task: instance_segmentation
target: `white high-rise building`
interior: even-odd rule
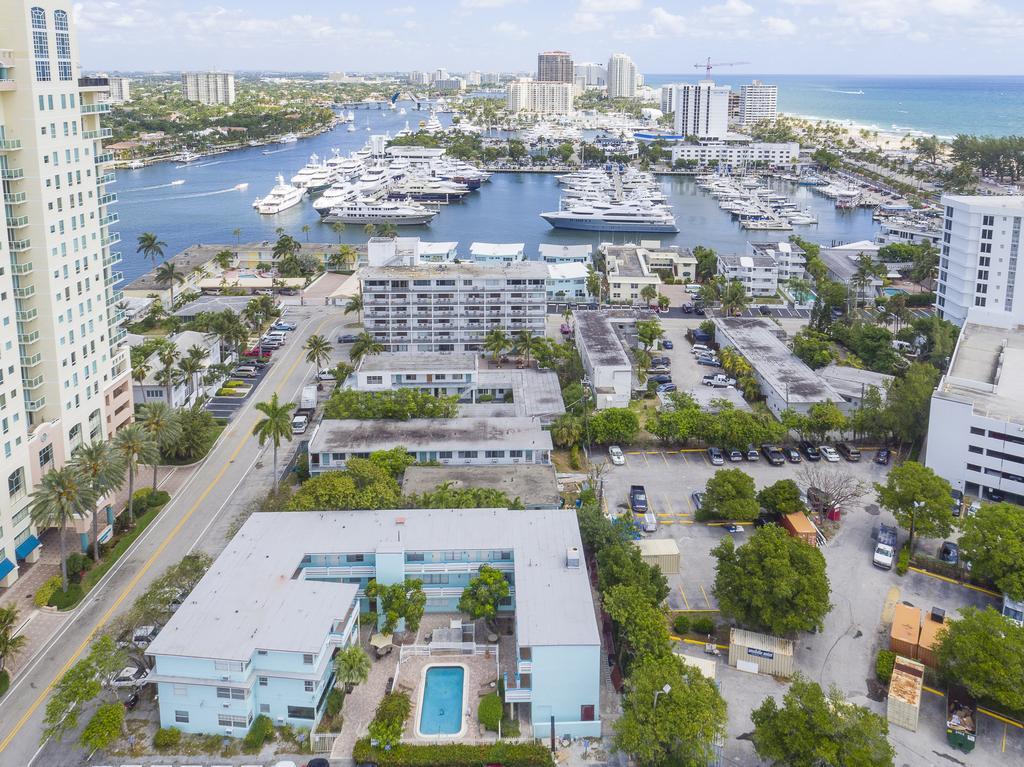
[[[609,98],[632,98],[636,96],[637,78],[637,70],[635,65],[628,55],[617,52],[610,57],[607,69],[607,94]]]
[[[677,134],[702,138],[724,138],[728,130],[728,113],[730,88],[726,86],[717,86],[711,81],[702,81],[696,84],[679,84],[674,87],[673,101],[674,113],[674,129]]]
[[[663,114],[672,114],[675,110],[675,95],[678,84],[667,84],[660,87],[660,107]]]
[[[510,82],[506,86],[506,105],[509,111],[561,115],[573,112],[575,89],[573,84],[558,82],[542,82],[523,79]]]
[[[754,80],[751,84],[740,86],[740,99],[738,120],[741,125],[751,125],[760,121],[765,120],[775,123],[777,116],[777,103],[778,87],[774,85],[767,85],[758,80]]]
[[[478,86],[482,84],[482,76],[480,72],[475,71],[467,73],[465,79],[467,86]]]
[[[131,79],[124,77],[109,77],[110,93],[109,98],[109,102],[113,104],[119,104],[131,101],[130,88]]]
[[[1024,196],[978,196],[944,195],[942,201],[945,213],[939,265],[936,307],[940,316],[961,326],[966,322],[1003,327],[1013,327],[1024,324],[1024,294],[1017,300],[1015,293],[1022,252],[1021,244],[1024,215]]]
[[[235,78],[233,74],[222,72],[183,72],[181,76],[183,91],[183,98],[189,101],[194,101],[207,105],[229,105],[235,102]]]
[[[434,71],[432,78],[433,81],[442,80],[446,80],[450,77],[447,68],[439,68]]]
[[[584,77],[584,86],[591,87],[597,87],[606,85],[607,75],[607,70],[605,66],[597,63],[584,63],[573,66],[575,78]]]
[[[431,81],[431,74],[423,71],[414,71],[409,73],[408,78],[408,82],[413,85],[429,85]]]
[[[63,464],[78,445],[106,439],[133,417],[130,366],[116,284],[122,276],[111,268],[120,261],[120,254],[110,250],[121,238],[109,228],[118,221],[110,206],[117,198],[109,189],[115,174],[107,169],[114,158],[103,150],[102,139],[111,133],[100,126],[100,116],[109,110],[107,78],[80,78],[78,47],[71,24],[71,0],[5,0],[0,5],[0,180],[5,204],[0,209],[0,350],[0,424],[0,473],[8,480],[0,489],[0,586],[9,586],[18,576],[18,562],[37,560],[39,541],[28,511],[29,495],[44,473]],[[90,541],[91,516],[74,524],[85,545]],[[106,531],[114,516],[105,503],[100,507],[101,531]]]

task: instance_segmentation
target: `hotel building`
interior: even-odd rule
[[[674,116],[674,130],[677,135],[704,138],[724,138],[728,131],[728,117],[730,88],[726,86],[716,86],[712,81],[702,81],[696,84],[680,84],[675,86],[672,101]]]
[[[551,51],[538,53],[537,81],[573,84],[574,80],[574,68],[571,54],[563,51]]]
[[[570,114],[573,110],[575,92],[573,83],[545,82],[521,79],[509,82],[506,86],[506,105],[509,111],[559,115]]]
[[[774,123],[777,118],[777,103],[778,87],[774,85],[766,85],[757,79],[750,84],[740,86],[738,116],[738,122],[745,127],[764,120]]]
[[[232,105],[235,100],[235,79],[234,74],[221,72],[183,72],[181,76],[183,91],[183,99],[190,101],[194,101],[207,105]]]
[[[100,116],[108,110],[108,79],[80,77],[70,3],[7,1],[0,5],[0,180],[4,204],[0,211],[0,345],[4,362],[0,375],[0,472],[8,479],[0,494],[0,586],[10,586],[18,576],[18,563],[37,559],[38,538],[27,509],[31,492],[44,473],[63,464],[75,448],[88,442],[107,439],[133,416],[130,368],[116,286],[122,275],[112,269],[121,259],[111,248],[121,238],[109,228],[119,219],[110,209],[117,196],[109,188],[115,179],[101,141],[111,133],[100,125]],[[97,513],[103,514],[101,529],[108,536],[114,513],[104,502]],[[91,517],[76,522],[73,528],[84,536],[91,527]]]

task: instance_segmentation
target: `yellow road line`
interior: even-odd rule
[[[710,601],[704,588],[702,584],[698,584],[698,585],[708,607],[710,610],[711,606]]]
[[[233,463],[252,434],[246,433],[242,437],[233,453],[217,474],[154,552],[146,561],[120,594],[90,631],[53,678],[40,692],[36,699],[30,704],[9,734],[0,743],[0,754],[6,749],[39,707],[62,676],[74,665],[103,626],[108,623],[116,611],[153,565],[166,548],[177,536],[194,513]],[[303,357],[300,353],[285,375],[286,381]],[[317,327],[318,332],[327,320],[323,319]]]
[[[912,566],[908,568],[912,571],[937,579],[995,597],[1001,597],[1001,594],[990,590],[941,575],[937,574]]]
[[[674,634],[670,634],[671,638],[676,641],[680,641],[689,644],[700,646],[704,646],[708,643],[702,641],[681,637]],[[714,644],[715,647],[721,650],[728,650],[728,645]],[[704,611],[694,610],[693,612],[708,612]],[[717,612],[716,610],[711,612]]]
[[[678,589],[681,596],[684,602],[685,607],[688,612],[689,608],[689,604],[682,586],[681,585]]]
[[[982,707],[978,707],[978,712],[995,719],[1001,722],[1005,725],[1013,726],[1019,729],[1024,729],[1024,724]],[[923,685],[922,689],[925,691],[940,697],[946,697],[944,692]]]

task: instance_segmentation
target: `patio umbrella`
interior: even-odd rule
[[[370,639],[370,646],[376,649],[383,649],[392,645],[392,635],[390,634],[374,633]]]

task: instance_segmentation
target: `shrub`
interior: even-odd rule
[[[493,731],[497,731],[502,720],[504,706],[496,692],[483,697],[479,702],[478,709],[478,718],[480,723],[486,730]]]
[[[8,672],[5,670],[0,670],[0,697],[2,697],[7,691],[9,687],[10,681]]]
[[[151,487],[144,487],[135,491],[132,496],[133,501],[133,505],[136,515],[140,513],[149,507],[149,498],[153,491]]]
[[[83,596],[83,590],[80,583],[70,583],[66,592],[59,588],[50,596],[47,605],[63,610],[72,607],[78,603]]]
[[[909,568],[910,553],[908,547],[905,543],[899,551],[896,566],[896,571],[898,575],[905,575]]]
[[[921,293],[910,293],[905,296],[905,300],[906,306],[910,308],[930,306],[934,304],[936,298],[935,293],[929,292],[923,292]]]
[[[325,711],[327,716],[333,719],[341,710],[344,700],[344,693],[340,690],[335,688],[328,694]]]
[[[710,618],[703,617],[693,620],[691,626],[694,633],[703,635],[712,634],[715,632],[715,622]]]
[[[574,470],[581,470],[583,463],[583,455],[579,446],[574,445],[570,450],[569,459],[570,467]]]
[[[67,556],[66,561],[68,576],[78,582],[82,573],[89,569],[92,561],[89,556],[81,552],[73,552]]]
[[[261,714],[255,718],[243,740],[243,750],[247,753],[257,753],[267,741],[272,739],[274,735],[274,728],[271,719],[267,716]]]
[[[158,490],[154,492],[151,492],[148,500],[147,507],[151,509],[165,505],[169,502],[170,496],[168,492],[163,490]]]
[[[410,697],[404,693],[391,693],[383,697],[375,712],[374,721],[397,723],[403,725],[403,727],[411,709]]]
[[[34,604],[38,607],[43,607],[48,605],[50,600],[54,593],[60,590],[62,585],[62,580],[60,576],[54,576],[44,582],[36,592],[34,596]]]
[[[677,635],[683,635],[689,632],[690,628],[690,621],[688,617],[684,615],[677,615],[673,622],[673,629]]]
[[[894,667],[896,656],[894,652],[887,650],[880,650],[876,656],[875,669],[875,674],[878,681],[884,684],[888,684],[891,679]]]
[[[159,728],[154,736],[153,745],[159,751],[171,751],[176,750],[180,743],[182,738],[182,731],[175,727]]]
[[[549,750],[540,742],[515,743],[502,741],[494,744],[444,744],[416,745],[402,743],[388,750],[372,747],[368,738],[362,738],[356,742],[353,752],[353,758],[356,763],[373,763],[381,767],[435,767],[440,764],[449,767],[478,767],[483,764],[500,764],[504,767],[553,767],[553,761]]]

